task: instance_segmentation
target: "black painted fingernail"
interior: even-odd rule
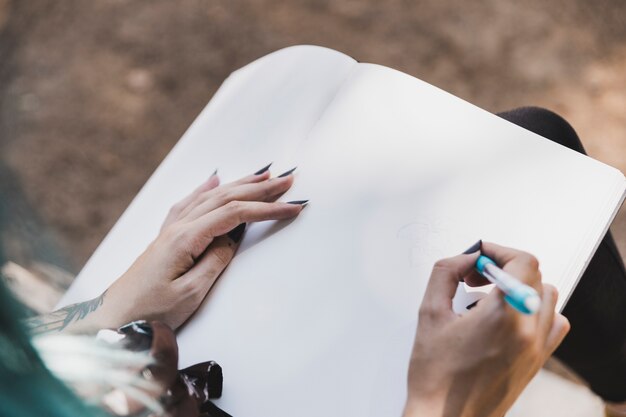
[[[295,201],[290,201],[286,203],[289,204],[305,206],[307,205],[309,200],[293,200]]]
[[[295,171],[297,167],[295,167],[291,169],[278,176],[278,178],[286,177],[286,176],[290,175]]]
[[[262,168],[253,174],[256,175],[260,175],[264,173],[269,170],[269,169],[273,163],[271,163],[266,166]]]
[[[239,243],[243,236],[244,232],[246,228],[246,223],[242,223],[227,233],[227,236],[236,243]]]
[[[478,300],[470,304],[466,307],[467,310],[471,310],[472,308],[476,307],[480,300]]]
[[[212,173],[211,177],[216,176],[218,172],[218,169],[214,169],[216,170]]]
[[[480,240],[474,244],[469,248],[465,251],[464,250],[463,254],[471,254],[481,250],[482,240]]]

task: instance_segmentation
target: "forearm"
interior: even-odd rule
[[[87,333],[94,332],[104,327],[106,327],[99,312],[100,308],[104,302],[106,291],[101,295],[93,299],[83,302],[73,304],[47,314],[33,317],[25,320],[25,324],[29,327],[30,331],[35,334],[53,332],[70,331],[80,333]]]

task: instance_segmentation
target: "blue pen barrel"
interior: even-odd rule
[[[525,284],[516,278],[499,268],[495,262],[482,254],[476,262],[476,270],[505,293],[505,300],[514,308],[524,314],[533,314],[540,310],[541,300],[539,295],[535,289]]]

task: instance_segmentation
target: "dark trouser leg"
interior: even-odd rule
[[[571,331],[554,354],[587,380],[593,390],[605,400],[615,402],[626,402],[626,273],[623,262],[610,232],[604,238],[564,309],[563,313],[571,322]],[[498,114],[500,117],[574,150],[585,154],[584,149],[576,133],[570,125],[559,116],[545,109],[531,107],[518,109]]]

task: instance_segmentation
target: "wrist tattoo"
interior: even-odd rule
[[[83,302],[70,305],[63,308],[47,314],[34,317],[24,320],[29,329],[32,333],[37,334],[64,330],[71,324],[82,320],[90,314],[98,309],[102,305],[106,291],[99,296],[99,297]]]

